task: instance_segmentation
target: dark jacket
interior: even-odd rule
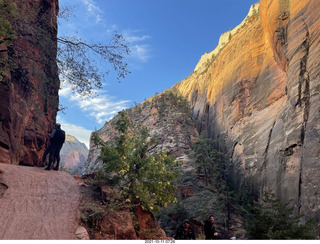
[[[184,225],[180,226],[176,233],[175,238],[177,240],[194,240],[195,238],[195,236],[193,228],[190,226],[189,225],[188,229],[185,229]]]
[[[58,127],[59,128],[54,129],[50,135],[50,144],[52,144],[56,147],[60,149],[65,141],[65,132]]]
[[[219,239],[218,237],[214,236],[215,231],[216,232],[215,228],[214,223],[212,223],[208,220],[205,221],[204,229],[205,235],[205,239],[208,240]]]

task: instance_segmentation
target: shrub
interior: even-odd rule
[[[289,207],[290,202],[288,203],[283,203],[272,196],[267,195],[263,200],[262,204],[256,203],[252,210],[249,219],[248,217],[249,222],[245,225],[252,239],[276,239],[280,240],[301,239],[315,239],[315,228],[313,220],[309,220],[303,224],[301,223],[301,219],[304,215],[294,215],[294,211],[293,207]]]
[[[122,192],[122,196],[128,204],[139,204],[143,209],[152,210],[159,210],[160,207],[165,207],[170,203],[176,202],[176,189],[175,182],[179,175],[178,167],[182,164],[180,162],[176,162],[172,156],[167,156],[166,152],[151,152],[158,146],[158,142],[153,138],[151,138],[146,128],[140,128],[132,123],[124,112],[119,112],[120,116],[116,128],[118,135],[113,142],[103,142],[95,133],[94,138],[95,142],[101,146],[101,151],[100,158],[104,165],[103,171]]]

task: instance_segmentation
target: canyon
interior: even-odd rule
[[[203,56],[192,75],[174,86],[190,101],[193,111],[193,117],[200,131],[207,130],[210,136],[218,141],[221,149],[226,153],[230,179],[238,189],[248,189],[258,200],[266,193],[273,193],[284,202],[292,201],[296,213],[301,213],[319,220],[320,215],[319,200],[319,158],[320,154],[319,137],[320,69],[319,71],[320,55],[319,28],[320,22],[319,15],[320,1],[270,0],[262,0],[252,7],[248,16],[239,28],[223,35],[216,50]]]
[[[190,102],[193,119],[199,132],[205,132],[217,141],[220,149],[225,155],[230,183],[239,191],[247,190],[258,200],[268,193],[274,194],[285,203],[290,201],[296,213],[304,213],[306,219],[314,217],[319,224],[320,215],[319,200],[319,159],[320,155],[319,138],[320,68],[319,15],[320,1],[272,0],[262,0],[252,6],[246,19],[237,27],[221,36],[218,47],[214,51],[204,54],[192,74],[184,80],[175,84],[171,89],[185,97]],[[90,163],[97,160],[98,151],[91,147],[87,168],[98,163]],[[144,109],[133,120],[139,117],[138,122],[147,121],[150,116],[150,109]],[[112,130],[109,125],[105,125],[99,132],[104,140],[108,139]],[[149,127],[155,130],[156,124],[152,122]],[[95,153],[94,160],[89,159]],[[142,120],[140,116],[146,114]]]
[[[218,47],[214,50],[203,55],[189,77],[177,83],[169,90],[187,100],[191,108],[190,117],[177,109],[178,105],[162,94],[149,99],[128,111],[133,122],[147,126],[153,136],[157,136],[161,142],[158,150],[164,150],[183,162],[182,172],[188,173],[193,170],[192,151],[192,144],[198,137],[200,132],[204,132],[218,143],[218,149],[224,153],[229,182],[239,191],[248,190],[258,201],[267,193],[273,193],[284,202],[290,202],[297,214],[304,213],[305,219],[314,218],[319,232],[320,214],[320,189],[318,184],[320,175],[320,123],[320,30],[320,2],[316,0],[263,0],[252,6],[247,17],[239,26],[221,35]],[[3,178],[0,185],[0,198],[5,202],[15,183],[14,179],[10,179],[10,172],[19,172],[16,165],[39,166],[47,141],[47,134],[51,131],[56,119],[59,103],[58,91],[60,84],[56,62],[57,44],[57,24],[58,0],[33,0],[21,1],[15,0],[20,14],[11,21],[17,35],[11,47],[0,43],[0,58],[8,61],[4,68],[6,75],[0,83],[0,92],[2,99],[0,106],[0,160]],[[91,142],[88,160],[84,170],[85,175],[96,171],[103,165],[99,160],[99,149]],[[115,136],[114,123],[117,117],[105,124],[98,132],[102,140],[110,140]],[[196,193],[190,184],[182,190],[186,199],[191,199]],[[30,178],[33,173],[46,177],[38,168],[23,170]],[[75,182],[63,174],[58,175],[69,180],[71,186],[75,188]],[[3,164],[11,164],[16,167],[3,166]],[[80,201],[77,194],[75,206]],[[38,189],[31,181],[31,187]]]

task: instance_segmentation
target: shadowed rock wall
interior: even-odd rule
[[[192,103],[194,119],[198,122],[198,130],[208,130],[211,136],[220,142],[220,148],[225,150],[232,183],[239,189],[247,188],[259,199],[265,192],[274,193],[285,202],[291,200],[297,212],[302,212],[319,220],[320,216],[320,189],[319,185],[320,173],[320,111],[320,65],[320,15],[320,2],[315,0],[261,0],[259,4],[254,6],[242,26],[229,35],[228,43],[219,44],[219,51],[208,53],[203,56],[192,75],[174,86]]]
[[[57,29],[57,24],[56,17],[58,10],[58,0],[14,0],[17,6],[18,12],[18,17],[12,20],[13,26],[16,32],[17,38],[13,44],[13,48],[8,48],[6,55],[2,54],[2,58],[6,58],[8,62],[12,62],[7,77],[0,84],[0,94],[1,98],[0,109],[0,163],[35,165],[39,163],[45,147],[45,141],[46,135],[52,128],[55,121],[59,103],[58,92],[60,83],[58,76],[56,60],[57,42],[56,43]]]

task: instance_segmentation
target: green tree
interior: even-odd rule
[[[9,0],[0,0],[0,81],[2,81],[7,75],[7,74],[10,70],[9,66],[11,65],[7,66],[10,62],[8,54],[8,51],[12,45],[14,39],[16,39],[16,34],[12,25],[14,21],[17,17],[18,16],[17,11],[17,9],[16,4]]]
[[[9,0],[0,0],[0,44],[1,44],[5,43],[6,45],[7,46],[12,44],[12,42],[16,37],[16,35],[12,25],[12,21],[17,17],[17,9],[16,4]],[[7,52],[7,48],[4,49],[0,49],[0,52]]]
[[[226,185],[225,182],[225,171],[224,173],[225,168],[223,158],[223,154],[215,149],[215,141],[212,139],[207,137],[202,133],[197,140],[192,146],[194,153],[193,155],[195,159],[195,163],[197,174],[203,172],[205,177],[206,184],[207,186],[210,180],[216,188],[223,191]]]
[[[132,123],[128,118],[125,112],[120,112],[116,127],[118,134],[113,142],[104,142],[95,134],[94,138],[97,145],[101,146],[101,151],[100,158],[104,164],[103,173],[107,174],[117,186],[121,189],[122,195],[128,203],[141,205],[144,209],[157,211],[162,207],[166,207],[168,204],[176,202],[176,187],[175,183],[179,175],[178,167],[182,164],[180,162],[176,162],[173,157],[169,156],[164,152],[154,152],[158,144],[156,140],[151,138],[146,128],[139,128]]]
[[[94,87],[95,88],[101,89],[103,80],[108,73],[106,69],[107,64],[111,64],[117,73],[117,77],[120,82],[120,78],[125,78],[128,73],[130,73],[127,69],[127,64],[124,60],[124,55],[131,53],[122,35],[116,33],[108,44],[93,42],[88,42],[76,36],[59,36],[57,39],[58,44],[57,61],[60,78],[64,83],[68,83],[75,92],[82,96],[89,96],[93,94]],[[97,63],[96,60],[100,60],[102,63]]]
[[[158,94],[156,94],[153,98],[153,102],[158,111],[158,115],[159,119],[161,119],[165,117],[165,116],[168,112],[167,108],[178,108],[180,112],[182,112],[186,119],[187,118],[191,118],[191,108],[186,98],[185,98],[181,95],[177,89],[173,88],[168,90],[167,90],[162,93],[158,96]]]
[[[252,239],[281,239],[285,240],[296,239],[315,239],[315,228],[313,220],[308,220],[305,224],[301,224],[301,219],[304,215],[294,215],[294,207],[289,207],[289,203],[283,203],[279,200],[278,200],[273,196],[266,195],[261,204],[257,203],[253,207],[249,218],[246,227]]]
[[[63,35],[58,36],[57,41],[58,45],[57,56],[57,61],[60,78],[63,84],[68,84],[74,92],[78,93],[82,97],[94,95],[94,88],[100,89],[102,86],[103,80],[109,73],[107,68],[110,64],[116,72],[118,81],[127,76],[130,72],[127,68],[127,64],[125,61],[125,56],[130,54],[130,50],[126,42],[121,34],[115,33],[111,39],[101,43],[102,42],[87,41],[77,36]],[[62,25],[62,20],[68,21],[73,15],[72,12],[75,7],[71,5],[61,6],[59,11],[58,20],[59,25]]]
[[[163,93],[160,97],[159,101],[156,102],[157,112],[158,112],[158,116],[161,120],[164,117],[165,113],[166,105],[165,100],[165,96]]]

